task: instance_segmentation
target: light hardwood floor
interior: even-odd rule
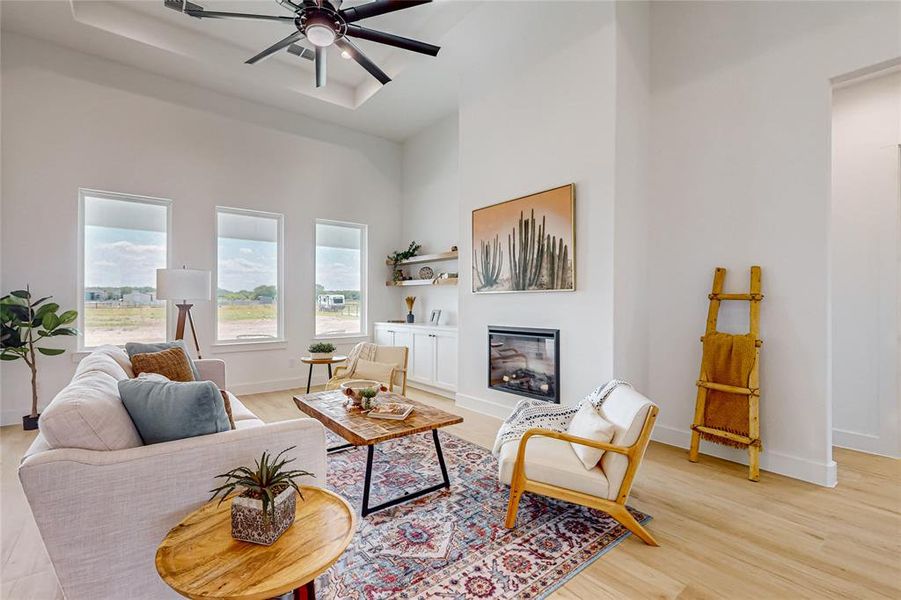
[[[618,598],[901,598],[901,461],[836,449],[840,483],[836,489],[826,489],[764,472],[759,483],[748,482],[746,467],[706,456],[697,464],[688,463],[686,450],[652,443],[635,484],[629,504],[655,517],[647,526],[662,546],[651,548],[632,537],[592,564],[552,596],[555,600]],[[16,476],[16,464],[34,436],[16,427],[0,428],[2,473],[0,499],[2,563],[0,594],[5,599],[55,599],[61,597]],[[447,400],[412,390],[410,396],[464,416],[464,423],[449,428],[450,433],[489,448],[500,421],[455,407]],[[268,422],[299,416],[290,398],[297,390],[247,396],[243,398],[250,409]]]

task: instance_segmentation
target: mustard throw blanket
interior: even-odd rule
[[[703,347],[702,370],[702,379],[710,382],[747,388],[751,370],[756,356],[755,337],[751,334],[739,335],[716,332],[705,336]],[[703,424],[709,427],[745,436],[749,436],[749,404],[747,395],[737,394],[708,389],[706,399]],[[701,437],[706,440],[722,444],[743,448],[745,445],[701,432]]]

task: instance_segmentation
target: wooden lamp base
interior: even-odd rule
[[[183,340],[186,321],[190,324],[191,331],[196,350],[197,350],[198,359],[202,358],[196,332],[190,310],[193,306],[193,304],[183,303],[176,304],[178,311],[178,318],[175,337],[176,340]]]

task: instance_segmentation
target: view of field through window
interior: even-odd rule
[[[84,257],[82,334],[84,347],[88,348],[106,344],[123,344],[130,341],[156,342],[166,340],[166,324],[165,303],[156,299],[156,268],[166,268],[167,228],[168,205],[86,195],[83,198],[83,253]]]
[[[217,303],[217,338],[222,341],[250,341],[279,338],[278,291],[280,217],[225,209],[218,209],[218,268]]]
[[[316,231],[315,335],[352,335],[362,333],[364,328],[362,304],[364,300],[361,290],[364,231],[359,225],[317,222]]]

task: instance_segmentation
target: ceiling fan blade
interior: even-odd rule
[[[341,10],[339,12],[346,22],[351,23],[363,19],[413,7],[431,2],[431,0],[377,0],[366,4]]]
[[[337,46],[347,53],[383,85],[390,82],[391,78],[374,63],[352,42],[345,38],[339,38],[334,42]]]
[[[226,12],[216,11],[208,11],[189,3],[187,7],[182,10],[181,6],[181,2],[177,2],[178,6],[176,9],[190,16],[197,18],[236,19],[259,20],[278,21],[288,23],[294,21],[296,17],[292,16],[266,15],[243,13]],[[169,2],[167,1],[166,5],[171,7]],[[194,6],[197,8],[190,8]]]
[[[315,46],[315,86],[318,88],[326,86],[326,71],[327,55],[325,47]]]
[[[392,46],[411,51],[425,54],[436,57],[441,47],[388,33],[370,29],[355,25],[348,25],[346,35]]]
[[[299,57],[310,61],[314,60],[315,55],[314,51],[307,48],[298,44],[291,44],[288,48],[289,53]]]
[[[303,33],[299,31],[295,31],[295,32],[264,50],[246,61],[246,64],[254,64],[285,48],[298,41],[304,37]]]

